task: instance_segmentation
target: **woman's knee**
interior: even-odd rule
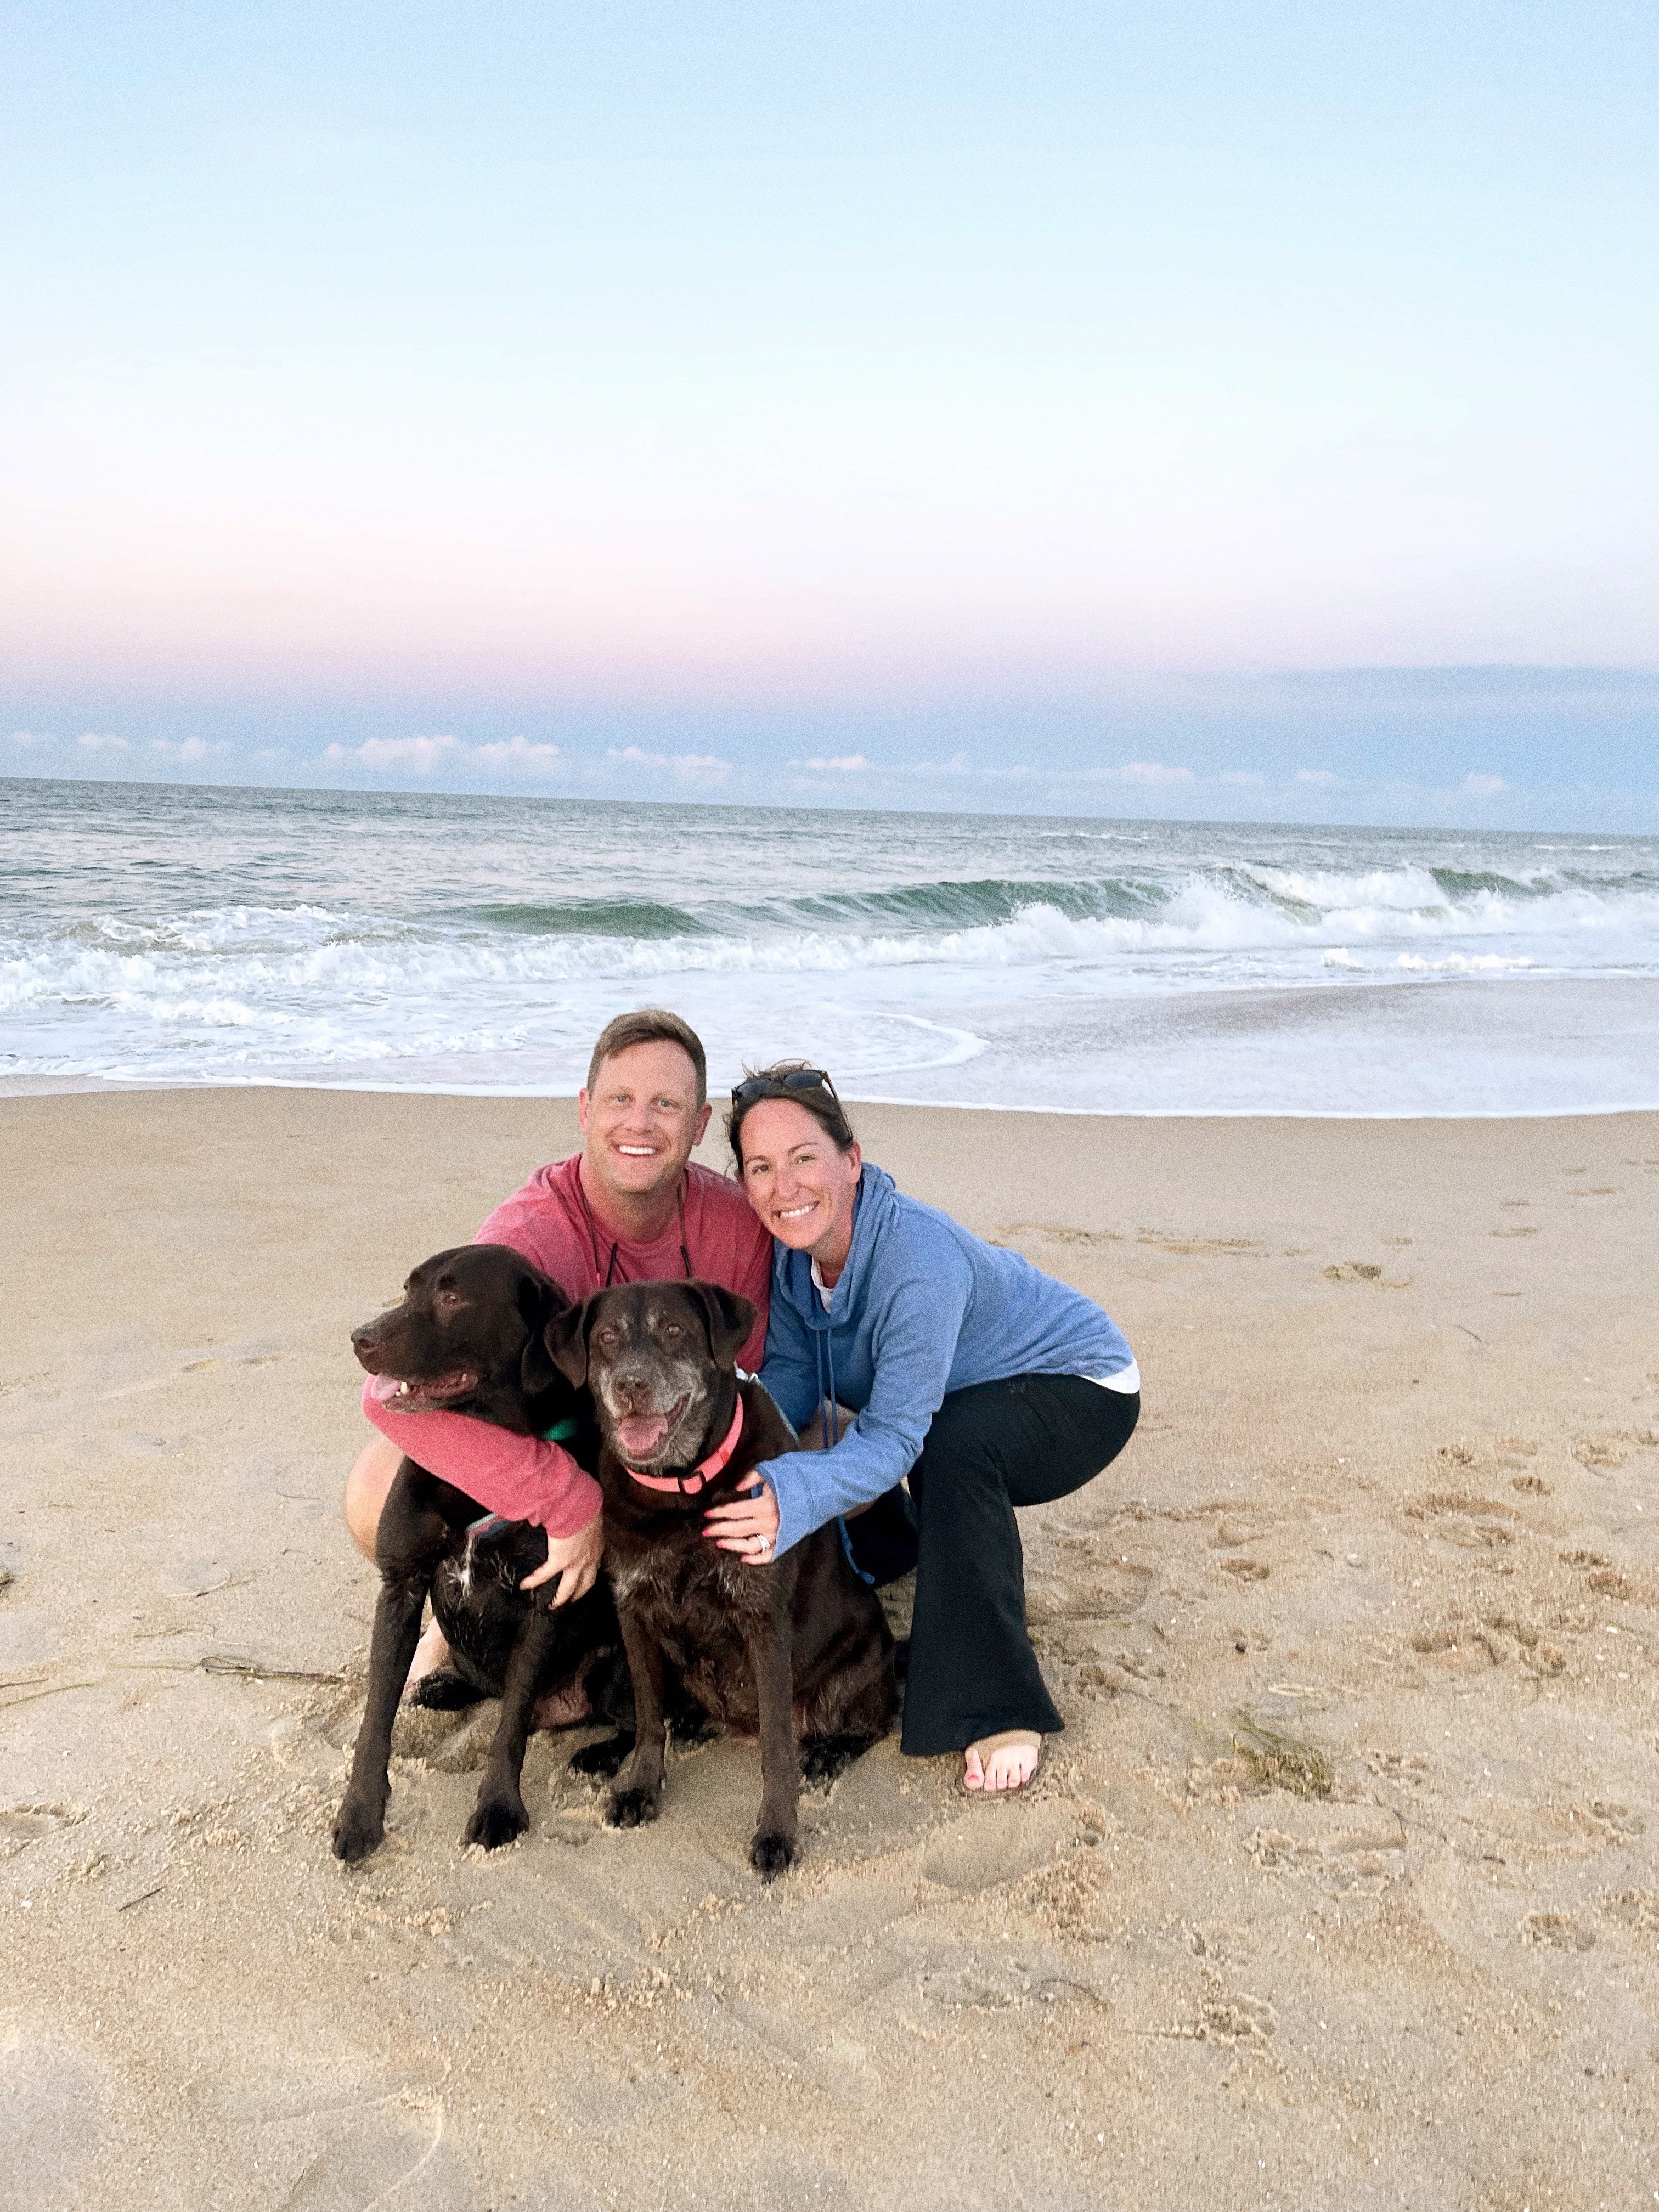
[[[371,1563],[375,1562],[378,1527],[386,1499],[402,1460],[402,1452],[388,1439],[377,1434],[363,1447],[348,1474],[344,1494],[344,1511],[349,1530],[358,1548]]]

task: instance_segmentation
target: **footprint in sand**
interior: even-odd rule
[[[177,1598],[188,1599],[209,1594],[227,1586],[232,1579],[231,1570],[211,1559],[198,1559],[184,1564],[163,1577],[158,1585],[163,1595]]]
[[[1528,1913],[1520,1923],[1522,1942],[1531,1947],[1559,1948],[1583,1952],[1594,1948],[1596,1936],[1566,1913],[1542,1911]]]
[[[78,1823],[86,1817],[82,1808],[62,1803],[27,1802],[0,1808],[0,1859],[12,1856],[41,1838]]]

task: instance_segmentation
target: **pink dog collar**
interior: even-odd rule
[[[623,1463],[627,1472],[635,1481],[654,1490],[695,1496],[725,1469],[737,1446],[744,1424],[744,1401],[739,1395],[732,1424],[720,1448],[687,1476],[652,1476]]]

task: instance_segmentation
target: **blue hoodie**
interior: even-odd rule
[[[1012,1252],[984,1243],[945,1214],[900,1194],[888,1174],[866,1163],[861,1173],[849,1256],[826,1312],[808,1255],[775,1243],[770,1313],[762,1381],[796,1428],[804,1427],[827,1398],[854,1408],[858,1418],[832,1450],[796,1453],[757,1468],[776,1495],[781,1518],[775,1557],[827,1522],[881,1495],[905,1477],[921,1453],[934,1413],[949,1392],[1031,1372],[1102,1377],[1122,1374],[1134,1364],[1127,1340],[1099,1306]]]

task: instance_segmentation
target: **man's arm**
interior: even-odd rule
[[[477,1500],[480,1505],[507,1518],[530,1522],[544,1528],[550,1541],[569,1538],[589,1523],[602,1504],[599,1486],[560,1445],[506,1430],[471,1416],[443,1412],[396,1413],[373,1397],[366,1382],[362,1407],[370,1422],[419,1465]]]

